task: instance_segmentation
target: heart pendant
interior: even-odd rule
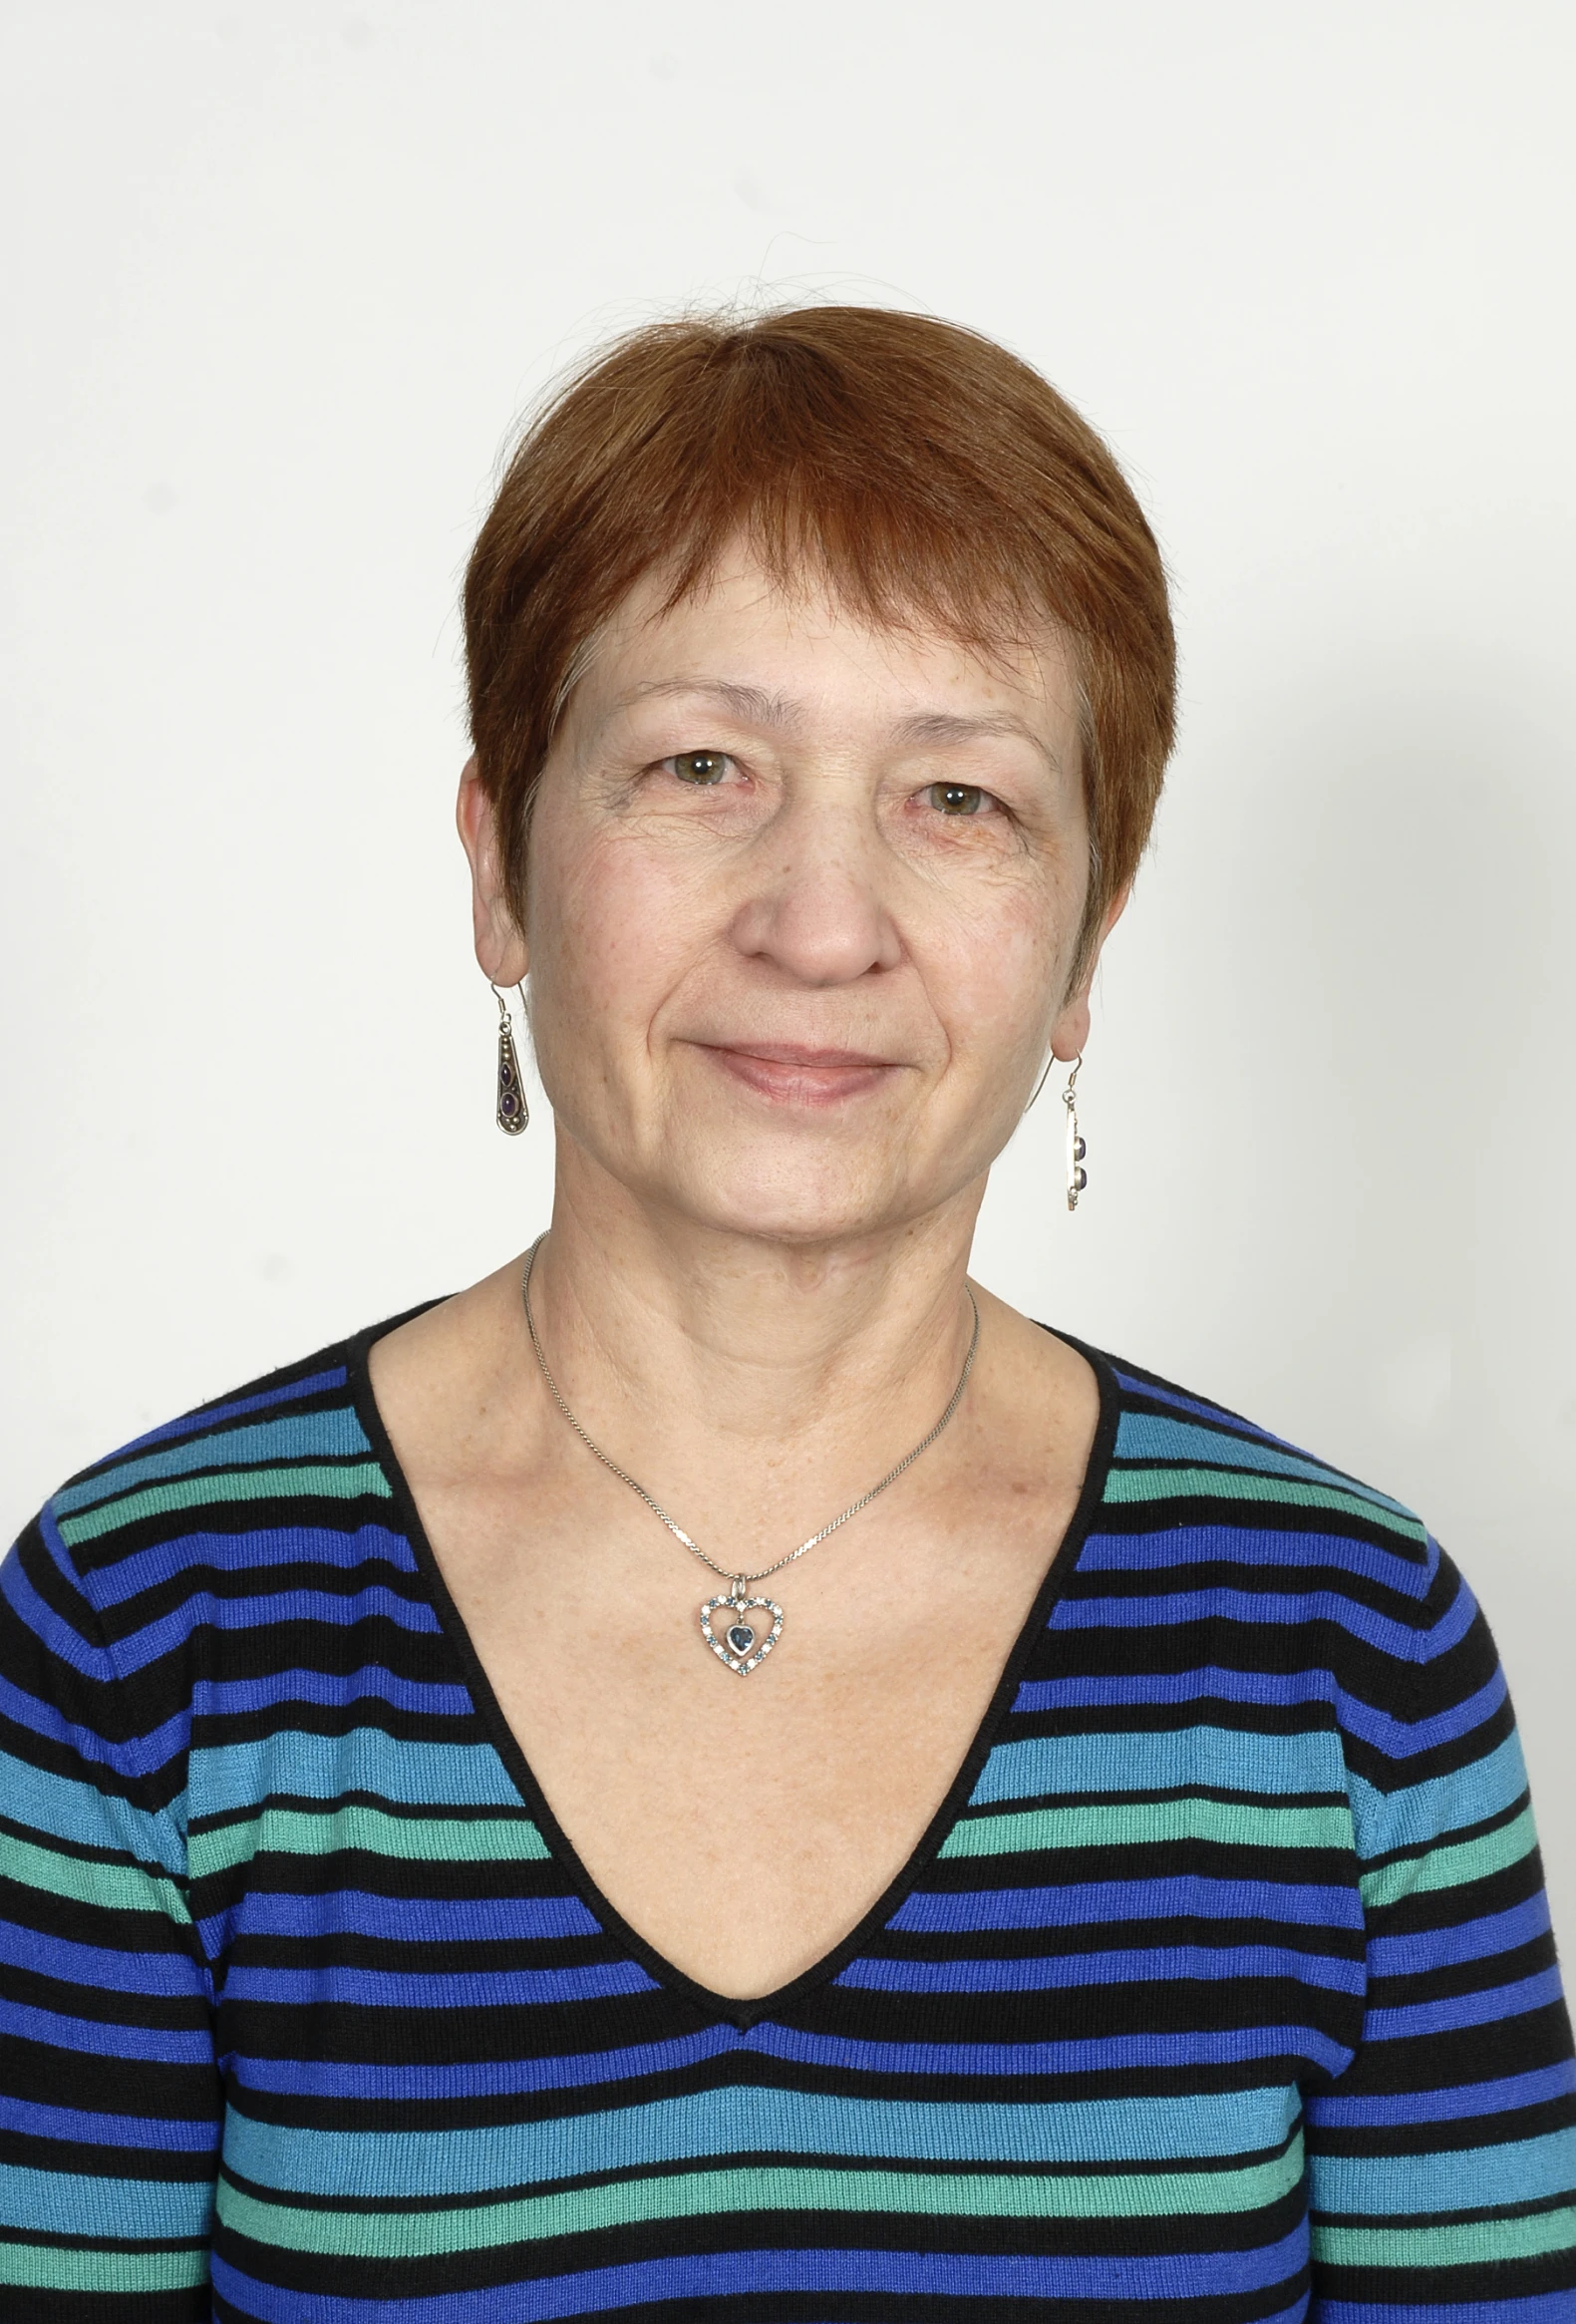
[[[768,1598],[745,1596],[743,1584],[737,1584],[734,1591],[709,1599],[700,1610],[701,1638],[738,1675],[747,1675],[757,1669],[776,1644],[782,1632],[785,1618],[782,1607]],[[746,1617],[758,1610],[773,1617],[770,1631],[763,1637],[758,1626]],[[720,1637],[714,1628],[713,1617],[725,1608],[731,1618]]]

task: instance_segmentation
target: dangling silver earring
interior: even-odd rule
[[[506,1001],[496,985],[491,984],[499,1009],[495,1118],[498,1129],[508,1135],[517,1136],[528,1127],[529,1115]],[[524,1010],[523,981],[518,988]]]
[[[1081,1053],[1073,1066],[1063,1097],[1067,1117],[1066,1140],[1067,1162],[1067,1202],[1070,1211],[1076,1210],[1080,1195],[1087,1186],[1087,1172],[1083,1165],[1086,1158],[1086,1144],[1080,1132],[1077,1110],[1076,1084],[1082,1061]]]

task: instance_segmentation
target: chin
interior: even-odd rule
[[[714,1231],[798,1246],[845,1242],[899,1227],[931,1206],[910,1184],[874,1183],[871,1176],[850,1167],[846,1156],[739,1156],[727,1161],[714,1151],[695,1166],[675,1173],[664,1190],[670,1203],[693,1221]]]

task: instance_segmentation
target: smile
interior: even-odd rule
[[[848,1050],[765,1042],[747,1045],[695,1044],[702,1054],[735,1080],[781,1105],[831,1106],[872,1090],[901,1068],[891,1061]]]

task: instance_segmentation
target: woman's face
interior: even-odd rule
[[[786,596],[740,551],[706,591],[660,613],[656,583],[637,590],[599,641],[545,767],[534,811],[525,930],[533,1035],[543,1083],[571,1149],[646,1203],[706,1226],[804,1246],[898,1228],[978,1188],[1021,1116],[1054,1038],[1059,1054],[1076,1055],[1088,1024],[1084,996],[1066,993],[1087,890],[1088,836],[1079,760],[1076,688],[1065,652],[1049,629],[1036,652],[989,663],[942,636],[869,629],[816,589]],[[518,975],[518,944],[482,965]]]

